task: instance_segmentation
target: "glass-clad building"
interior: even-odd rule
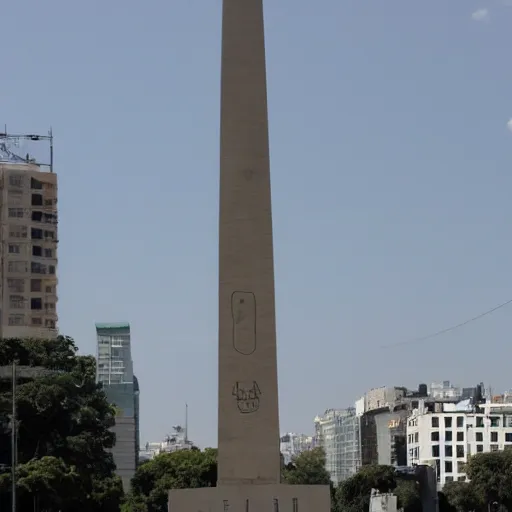
[[[108,400],[116,407],[116,424],[113,428],[116,438],[116,442],[112,451],[118,474],[122,479],[125,492],[129,492],[131,479],[134,475],[138,461],[139,441],[139,384],[133,373],[133,363],[131,355],[131,340],[130,327],[128,323],[108,323],[106,324],[96,324],[97,342],[97,381],[102,384]]]

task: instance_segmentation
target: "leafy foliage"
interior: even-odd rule
[[[336,493],[336,505],[338,510],[345,512],[368,512],[370,501],[371,490],[376,489],[382,492],[388,492],[396,488],[396,482],[393,467],[382,465],[369,465],[362,467],[360,471],[350,478],[341,483],[337,488]]]
[[[44,510],[65,512],[75,510],[102,512],[118,511],[123,492],[120,480],[113,475],[115,468],[111,454],[107,450],[114,445],[114,436],[110,430],[114,423],[114,412],[95,379],[95,359],[90,356],[78,356],[76,346],[71,338],[60,337],[54,340],[8,339],[0,341],[0,366],[7,366],[15,359],[20,366],[39,367],[51,371],[29,378],[19,377],[16,397],[18,422],[18,501],[20,510],[33,510],[35,505]],[[10,464],[10,431],[7,427],[12,404],[11,395],[11,379],[0,381],[0,424],[5,427],[0,433],[0,463]],[[4,474],[0,479],[0,491],[6,491],[10,485],[10,475]]]
[[[141,465],[132,480],[132,493],[125,508],[132,512],[167,512],[168,490],[173,489],[208,487],[216,487],[217,475],[217,450],[208,448],[203,451],[197,449],[176,451],[171,453],[164,453]]]
[[[326,457],[323,448],[315,448],[311,450],[303,452],[299,455],[289,464],[283,469],[283,481],[288,484],[297,485],[331,485],[330,475],[325,468]]]

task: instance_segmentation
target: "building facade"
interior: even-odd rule
[[[308,451],[312,449],[314,445],[314,440],[313,436],[308,436],[304,434],[288,433],[282,435],[280,441],[280,450],[283,457],[283,461],[285,465],[291,463],[295,457],[306,451]]]
[[[139,386],[138,381],[133,373],[133,364],[131,354],[131,344],[130,327],[128,323],[96,324],[97,340],[97,379],[102,385],[108,400],[116,407],[116,423],[113,429],[116,439],[115,445],[112,451],[118,474],[121,478],[126,492],[130,489],[130,483],[135,473],[138,464],[139,454]]]
[[[18,337],[51,338],[57,336],[57,252],[58,236],[57,225],[58,221],[57,208],[57,177],[55,173],[43,171],[42,167],[29,158],[22,158],[14,154],[7,146],[5,134],[1,134],[0,141],[0,291],[0,338]]]
[[[323,448],[326,455],[326,469],[330,473],[332,482],[336,485],[354,475],[359,469],[361,465],[360,424],[360,418],[356,413],[354,407],[342,410],[332,409],[327,410],[323,415],[315,418],[315,444]]]
[[[464,467],[470,456],[474,454],[512,449],[512,395],[505,394],[480,402],[471,399],[467,399],[456,404],[445,403],[432,405],[423,402],[408,420],[407,440],[409,465],[431,463],[436,466],[439,489],[448,481],[465,481],[467,478]]]

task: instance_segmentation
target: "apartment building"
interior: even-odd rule
[[[504,394],[480,401],[469,398],[458,403],[431,403],[421,402],[418,409],[413,411],[408,420],[407,431],[408,465],[419,464],[434,464],[437,470],[437,479],[440,489],[448,481],[466,481],[465,465],[470,456],[474,454],[512,449],[512,394]]]
[[[30,157],[22,158],[14,153],[9,147],[5,133],[0,136],[0,338],[21,337],[46,338],[57,336],[57,254],[58,236],[57,225],[58,221],[57,208],[57,177],[55,173],[45,171],[43,167]]]

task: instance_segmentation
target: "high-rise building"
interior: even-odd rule
[[[325,412],[323,416],[319,416],[315,418],[316,444],[324,449],[326,457],[326,469],[329,473],[334,484],[337,485],[352,476],[360,469],[361,465],[360,422],[360,416],[357,415],[354,407],[342,410],[330,409]]]
[[[116,423],[112,430],[116,436],[116,442],[112,451],[117,470],[117,474],[121,477],[125,491],[130,490],[130,482],[134,475],[138,463],[139,443],[139,386],[137,378],[133,375],[133,364],[131,354],[131,346],[130,327],[128,323],[96,324],[97,340],[97,381],[102,384],[108,400],[116,407]]]
[[[9,135],[0,132],[0,317],[0,338],[19,337],[50,338],[57,335],[57,246],[58,242],[57,225],[57,177],[53,170],[53,165],[41,163],[27,154],[25,158],[14,153],[21,139],[26,139],[30,141],[45,140],[51,143],[52,136],[20,135]]]

